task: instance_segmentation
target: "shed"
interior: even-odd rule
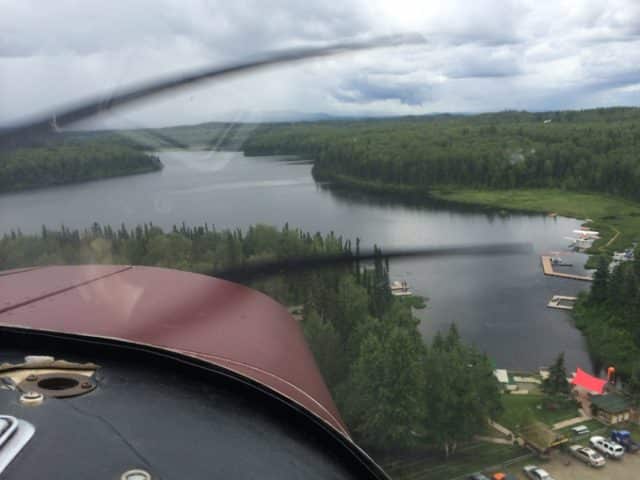
[[[522,429],[521,436],[525,443],[536,450],[538,452],[543,454],[548,452],[550,448],[566,443],[568,439],[566,436],[554,431],[546,425],[539,421],[535,421]]]
[[[615,393],[611,393],[604,395],[592,395],[591,398],[592,411],[596,417],[609,424],[615,424],[629,420],[631,412],[631,403],[625,398]]]

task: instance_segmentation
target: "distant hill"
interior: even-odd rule
[[[385,116],[340,116],[323,113],[313,113],[284,110],[280,111],[254,112],[238,117],[244,120],[237,122],[225,122],[215,121],[192,125],[182,125],[159,128],[68,132],[63,135],[66,139],[99,138],[105,140],[114,139],[113,135],[117,136],[120,142],[134,143],[147,149],[196,147],[201,148],[215,148],[227,150],[241,150],[258,128],[261,132],[270,125],[284,127],[298,124],[309,126],[316,124],[328,127],[334,124],[348,124],[352,126],[374,124],[409,124],[427,122],[433,122],[438,124],[455,123],[471,126],[488,125],[552,123],[578,123],[632,121],[640,121],[640,109],[633,107],[613,107],[583,110],[530,112],[513,110],[475,114],[469,113],[433,113],[429,114],[391,117]]]

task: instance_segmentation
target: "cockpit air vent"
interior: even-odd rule
[[[34,434],[35,428],[30,423],[12,416],[6,415],[0,415],[0,474],[5,469],[22,449]]]

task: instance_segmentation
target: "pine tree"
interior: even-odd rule
[[[567,374],[564,359],[564,352],[559,354],[554,363],[549,369],[549,377],[543,381],[542,386],[543,391],[549,395],[568,394],[570,390],[569,384],[567,380]]]
[[[624,269],[619,266],[610,273],[607,288],[608,289],[607,298],[612,305],[617,306],[625,302],[627,299],[624,294],[625,283],[625,276]]]
[[[345,416],[360,440],[369,446],[384,448],[410,445],[416,438],[410,433],[418,427],[424,406],[422,386],[423,385],[424,345],[417,330],[410,331],[387,322],[378,321],[367,333],[363,340],[359,355],[354,364],[348,381],[342,386],[339,393]]]
[[[631,398],[635,405],[640,406],[640,361],[636,361],[633,366],[631,375],[627,382],[627,390]]]
[[[325,380],[329,386],[335,386],[344,376],[345,351],[342,347],[339,335],[332,323],[322,319],[316,311],[310,307],[306,307],[302,323],[303,331]]]
[[[603,255],[601,255],[598,260],[597,269],[594,275],[590,293],[589,300],[594,303],[602,303],[607,300],[609,277],[609,263],[607,257]]]

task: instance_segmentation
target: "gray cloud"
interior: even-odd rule
[[[495,78],[515,76],[523,73],[519,57],[514,51],[507,48],[495,49],[489,47],[479,48],[476,46],[472,48],[468,48],[462,53],[452,58],[447,64],[445,71],[448,78],[465,78],[484,77]]]
[[[381,101],[394,100],[409,106],[421,106],[429,99],[432,91],[432,87],[426,83],[418,82],[395,81],[387,79],[378,79],[364,75],[350,79],[333,92],[332,95],[339,101],[347,103],[364,104]]]
[[[262,1],[151,0],[73,1],[2,0],[0,22],[0,125],[37,112],[54,110],[67,103],[97,93],[108,94],[119,86],[203,65],[228,61],[271,49],[313,45],[393,33],[416,32],[429,38],[428,46],[391,49],[317,61],[216,84],[120,113],[112,122],[124,117],[139,125],[163,125],[233,117],[240,112],[283,110],[345,114],[417,114],[435,111],[476,111],[523,108],[532,110],[600,106],[610,104],[637,104],[640,60],[640,1],[625,0],[565,2],[534,0],[425,1],[421,0],[343,0],[339,3],[290,0]]]

